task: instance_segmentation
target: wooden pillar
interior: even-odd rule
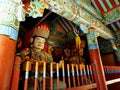
[[[11,86],[11,90],[18,90],[19,81],[20,77],[20,70],[21,58],[18,56],[16,56],[14,65],[13,70],[12,79]]]
[[[93,73],[95,76],[95,80],[97,84],[98,88],[98,90],[107,90],[106,82],[103,68],[101,60],[101,56],[100,55],[98,43],[97,39],[97,35],[92,29],[89,34],[87,34],[88,45],[89,51],[90,56],[91,64],[93,64],[94,69],[93,67]]]
[[[8,36],[0,35],[0,90],[10,90],[10,85],[12,73],[13,66],[15,53],[16,46],[16,42],[15,41],[10,39]]]
[[[21,0],[15,0],[17,1],[13,0],[0,0],[0,90],[10,90],[11,82],[12,73],[13,67],[15,56],[16,47],[16,43],[18,35],[19,25],[19,21],[17,20],[22,20],[22,5]]]

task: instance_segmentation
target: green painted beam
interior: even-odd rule
[[[115,38],[115,36],[114,36],[112,31],[111,33],[111,30],[106,27],[102,22],[96,19],[82,8],[77,5],[72,1],[74,0],[70,0],[64,1],[65,0],[60,0],[58,1],[52,1],[48,4],[52,5],[50,9],[52,11],[56,13],[61,16],[70,20],[76,24],[79,25],[81,23],[83,23],[87,25],[85,26],[92,27],[90,26],[94,27],[96,32],[101,34],[99,34],[99,35],[104,38]]]
[[[118,0],[114,0],[117,6],[118,4],[119,6],[120,2]]]
[[[98,0],[100,4],[106,13],[107,9],[103,2],[101,1],[103,0]]]
[[[98,12],[101,13],[101,12],[94,0],[91,0],[92,3]]]
[[[107,28],[102,22],[98,20],[90,14],[87,12],[81,7],[78,6],[80,5],[78,5],[72,0],[53,0],[45,1],[39,0],[41,1],[38,1],[41,6],[40,5],[39,11],[42,7],[42,9],[45,8],[51,10],[53,12],[54,12],[59,15],[69,20],[70,20],[76,24],[79,25],[82,23],[86,25],[84,26],[87,26],[87,28],[92,27],[96,28],[94,29],[97,33],[101,33],[99,35],[104,38],[111,39],[111,38],[115,38],[115,35],[114,37],[113,32],[109,31],[111,30]],[[80,0],[76,0],[78,1]],[[80,3],[82,3],[81,1]]]
[[[97,19],[102,21],[103,19],[101,16],[100,12],[98,13],[96,9],[95,11],[95,8],[91,5],[91,1],[89,0],[73,0],[75,4],[84,9],[85,10],[87,10],[85,11],[89,13]]]
[[[106,25],[116,21],[120,19],[120,15],[119,8],[118,6],[117,8],[115,8],[108,12],[103,15],[103,16],[105,19],[104,23],[106,24]]]
[[[106,0],[107,3],[110,9],[113,7],[110,1],[111,0]]]

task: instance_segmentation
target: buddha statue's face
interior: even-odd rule
[[[44,38],[39,37],[35,37],[33,44],[33,47],[37,49],[43,49],[44,48],[45,40]]]

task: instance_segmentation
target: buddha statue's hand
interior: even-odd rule
[[[29,48],[24,48],[21,52],[22,55],[27,56],[30,52]]]
[[[29,48],[26,48],[24,49],[20,52],[21,57],[23,60],[27,60],[31,58],[29,56],[30,52]]]

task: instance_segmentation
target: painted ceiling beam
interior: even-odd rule
[[[115,8],[116,8],[120,6],[120,1],[118,0],[91,0],[92,4],[96,9],[97,10],[100,12],[101,12],[102,16],[103,15],[108,12]]]
[[[107,39],[116,38],[114,37],[113,32],[110,31],[110,29],[107,28],[102,22],[96,19],[91,15],[89,13],[82,9],[84,9],[75,4],[73,0],[68,0],[66,1],[66,0],[50,0],[48,1],[48,0],[40,0],[37,2],[35,1],[36,4],[33,5],[36,5],[36,6],[39,10],[38,11],[40,11],[41,10],[42,13],[44,12],[42,10],[43,10],[43,8],[46,8],[67,19],[70,20],[75,23],[75,24],[80,25],[81,23],[84,24],[85,26],[87,26],[86,28],[93,27],[95,28],[95,30],[97,33],[101,33],[99,34],[101,37],[103,37],[103,38],[107,38]],[[32,11],[32,13],[30,13],[31,16],[32,14],[37,14],[33,12],[34,7],[32,7],[32,5],[30,4],[31,5],[31,7],[26,8],[28,9],[27,11],[29,10],[29,11]],[[32,0],[32,4],[35,2]],[[29,10],[30,8],[31,10]],[[38,16],[39,16],[39,13]],[[38,4],[38,3],[40,3]],[[32,9],[31,8],[32,7]],[[31,2],[30,3],[31,3]],[[37,4],[37,5],[36,4]],[[41,6],[40,6],[41,5]],[[37,6],[38,6],[38,7]],[[36,9],[36,8],[35,8]],[[41,10],[42,9],[42,10]],[[36,10],[35,10],[36,11]],[[28,14],[29,14],[29,13]]]
[[[91,27],[91,26],[95,28],[97,30],[94,30],[98,33],[100,33],[99,35],[104,38],[114,38],[114,36],[112,32],[100,21],[96,19],[91,15],[85,11],[85,10],[74,3],[73,0],[67,0],[69,1],[61,0],[60,1],[56,1],[58,2],[52,1],[48,3],[51,5],[49,9],[54,12],[63,17],[67,18],[69,20],[73,21],[75,24],[80,25],[80,23],[83,23],[87,25],[85,26]]]
[[[109,29],[110,27],[111,29],[112,30],[116,33],[118,33],[119,30],[120,32],[120,20],[117,21],[107,25]]]
[[[101,13],[97,12],[97,10],[95,10],[95,8],[91,5],[91,1],[89,0],[73,0],[75,4],[82,8],[86,11],[97,19],[101,21],[103,20]]]
[[[112,23],[115,22],[120,19],[120,4],[119,0],[91,0],[92,4],[96,9],[97,10],[100,12],[102,13],[100,14],[102,14],[104,19],[104,23],[107,25]]]
[[[115,8],[108,12],[103,15],[104,19],[105,17],[104,23],[107,25],[113,22],[120,20],[120,6],[116,8]]]
[[[62,27],[63,27],[67,34],[68,30],[69,31],[65,26],[60,19],[58,21]]]

